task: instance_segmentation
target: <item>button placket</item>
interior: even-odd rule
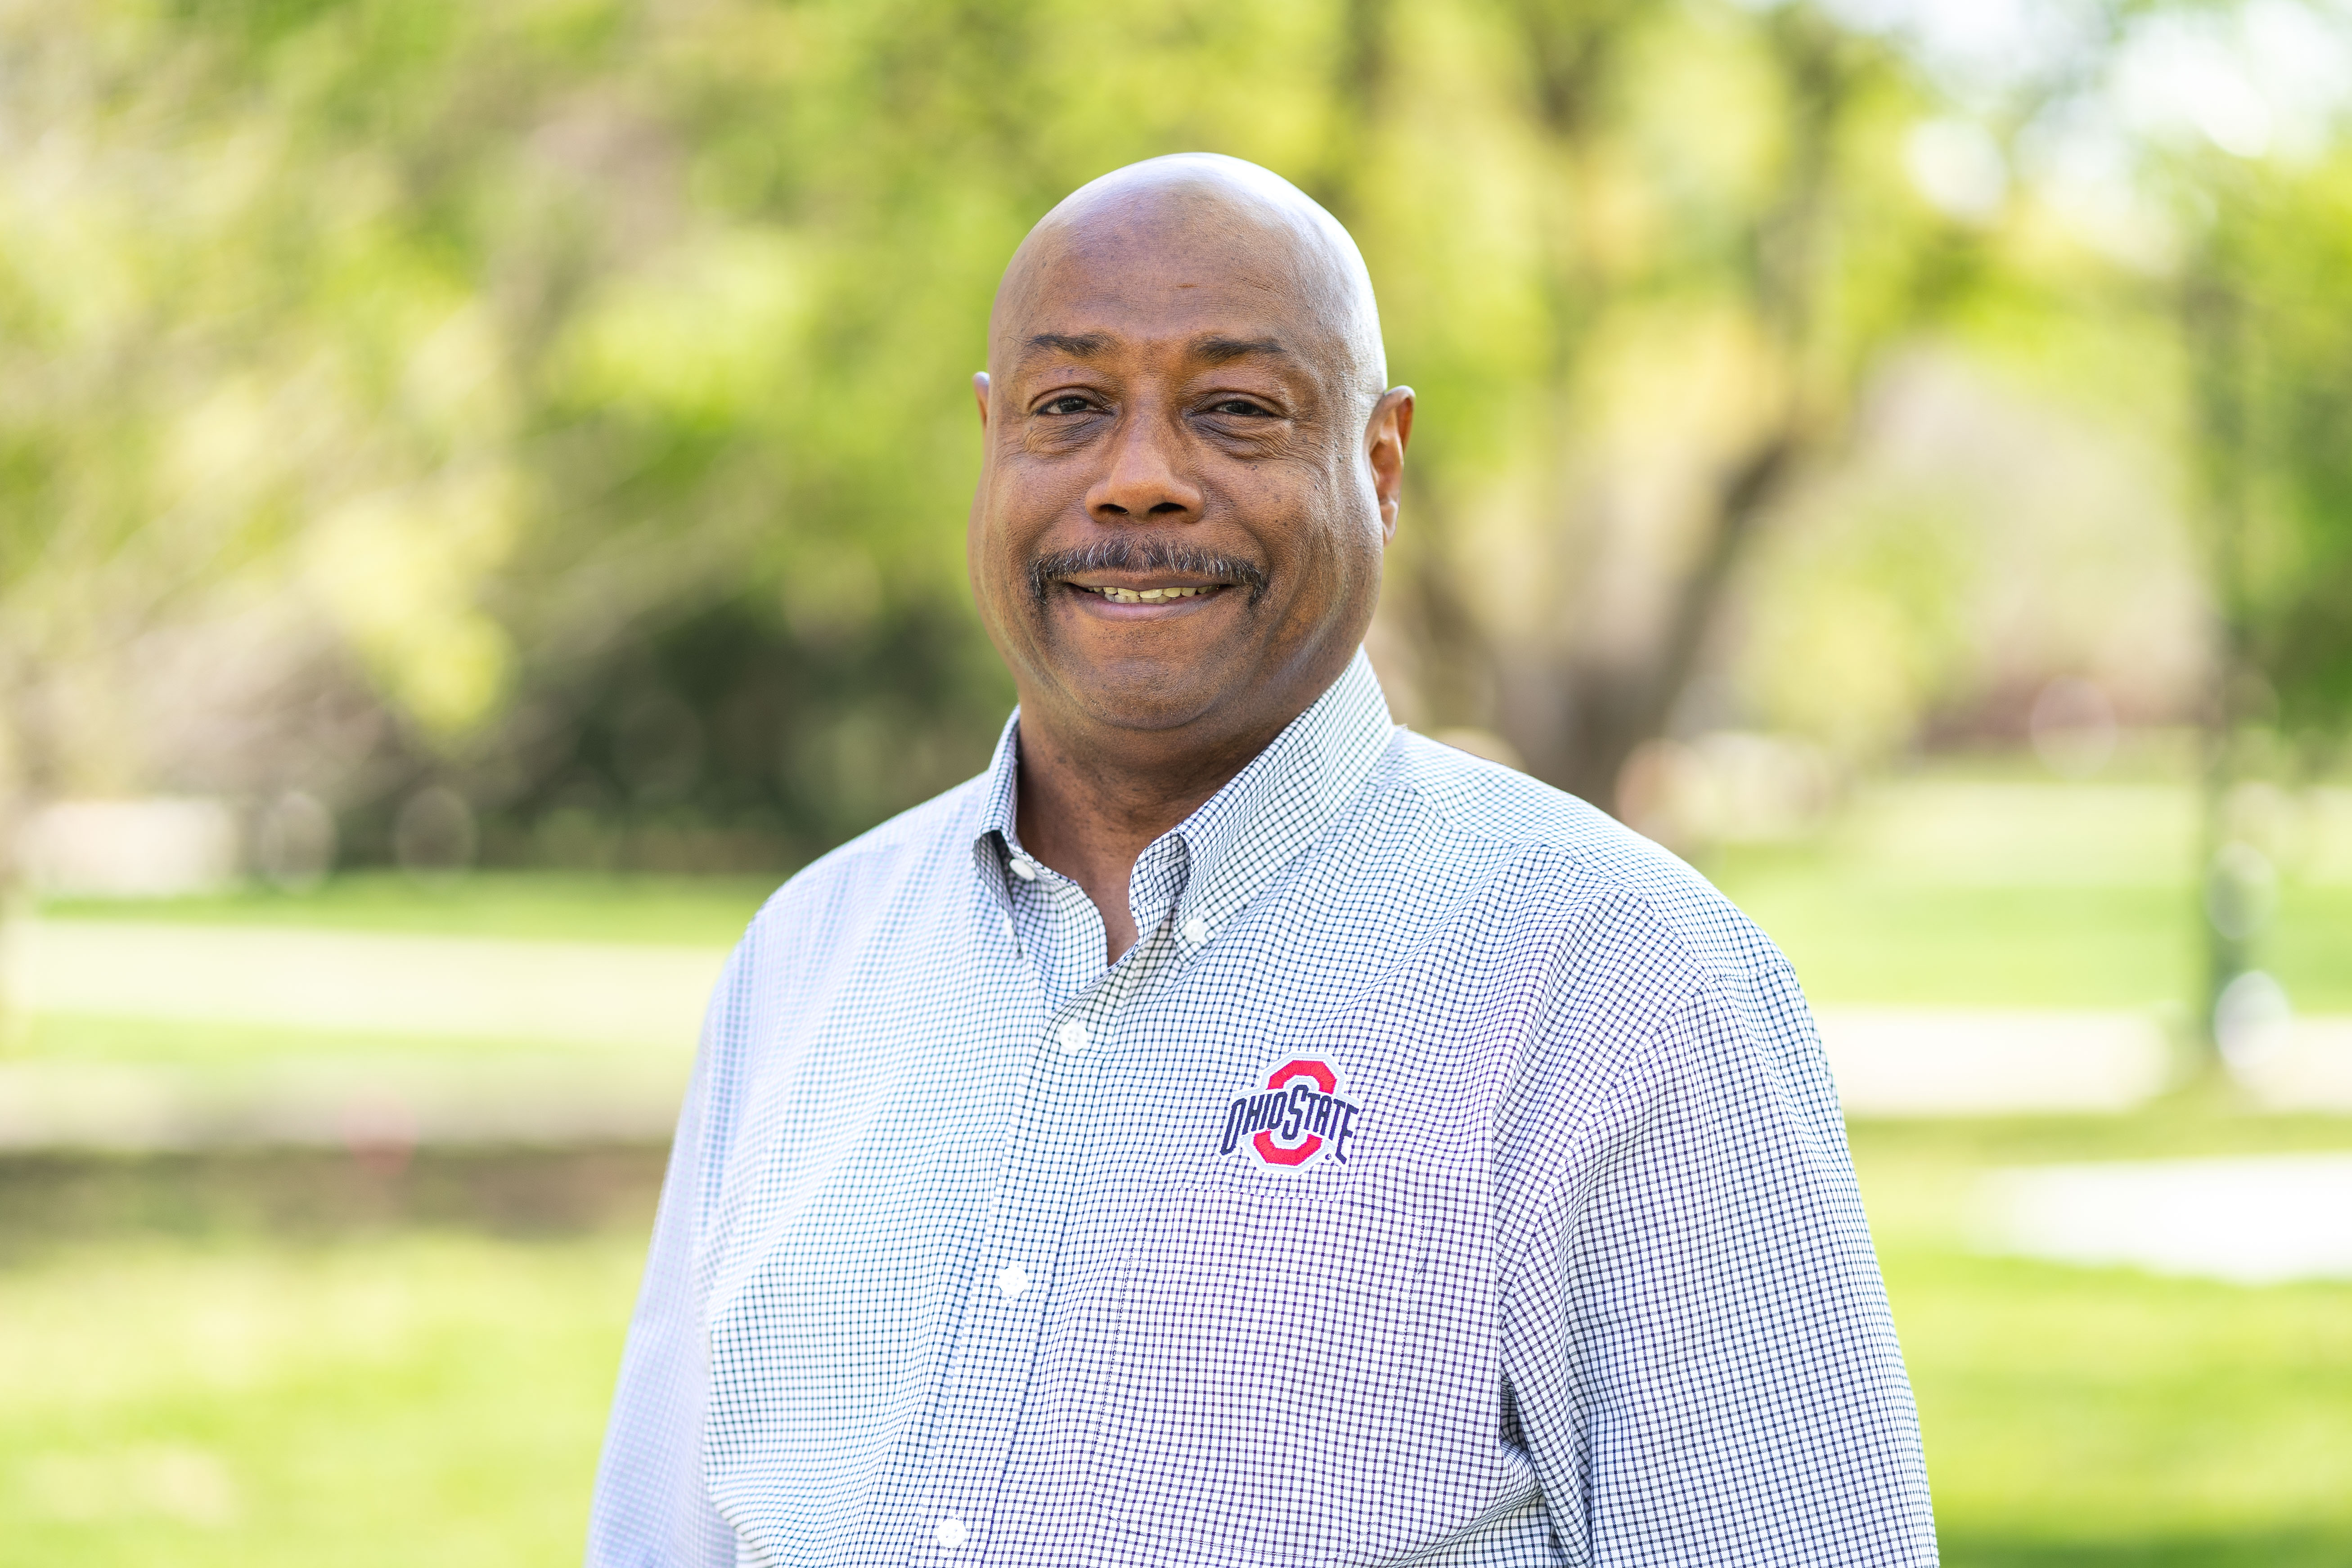
[[[970,1540],[983,1539],[992,1521],[991,1501],[1021,1429],[1045,1321],[1052,1272],[1058,1264],[1072,1194],[1066,1152],[1094,1119],[1090,1085],[1110,1038],[1110,1020],[1167,973],[1174,944],[1164,922],[1069,1005],[1032,1057],[1019,1119],[1013,1130],[972,1294],[958,1338],[933,1458],[925,1520],[956,1519]],[[953,1554],[933,1523],[919,1538],[929,1559],[945,1563]]]
[[[1058,1047],[1063,1028],[1087,1038],[1083,1021],[1075,1013],[1050,1035],[1050,1048],[1032,1055],[1029,1079],[1011,1135],[982,1255],[952,1355],[929,1467],[931,1478],[918,1540],[926,1558],[944,1563],[968,1542],[986,1538],[993,1499],[1027,1405],[1028,1386],[1045,1319],[1048,1291],[1066,1225],[1069,1193],[1055,1155],[1085,1117],[1085,1090],[1055,1067],[1071,1059]]]

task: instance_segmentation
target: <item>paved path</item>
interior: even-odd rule
[[[2168,1089],[2188,1065],[2153,1016],[2145,1013],[2054,1010],[1823,1008],[1818,1021],[1848,1113],[1880,1117],[2126,1112]],[[2257,1106],[2271,1110],[2352,1112],[2352,1018],[2322,1016],[2297,1021],[2284,1049],[2239,1073],[2240,1085]]]
[[[2213,1278],[2252,1286],[2303,1279],[2352,1279],[2352,1153],[2304,1153],[2012,1168],[1989,1175],[1979,1195],[1977,1244],[1984,1250],[2077,1265],[2137,1268],[2155,1273]]]
[[[704,1005],[726,958],[724,950],[75,920],[21,926],[10,952],[10,994],[41,1015],[330,1033],[338,1046],[297,1058],[214,1065],[87,1062],[53,1058],[0,1060],[0,1148],[70,1147],[150,1150],[258,1143],[397,1148],[416,1142],[546,1142],[666,1136],[676,1117]],[[464,1039],[470,1049],[416,1050],[415,1040]],[[373,1035],[385,1039],[383,1050],[352,1049]]]
[[[684,1052],[617,1058],[559,1052],[458,1059],[335,1056],[227,1069],[44,1060],[0,1063],[0,1150],[47,1148],[146,1152],[250,1145],[344,1147],[400,1152],[418,1143],[562,1144],[611,1140],[658,1141],[669,1135],[691,1065]]]
[[[2051,1112],[2098,1113],[2125,1111],[2163,1091],[2173,1067],[2166,1041],[2152,1018],[2124,1011],[1823,1009],[1818,1021],[1848,1113],[1937,1116]]]
[[[28,922],[10,960],[17,988],[33,1011],[68,1015],[584,1045],[690,1047],[726,952],[714,949],[75,920]]]

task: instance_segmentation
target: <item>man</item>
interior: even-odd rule
[[[1695,874],[1580,802],[1394,728],[1361,648],[1393,528],[1414,399],[1386,378],[1370,279],[1344,230],[1286,183],[1237,161],[1188,155],[1121,169],[1071,195],[1027,237],[1000,287],[978,398],[986,449],[968,539],[974,592],[1021,699],[988,773],[842,847],[791,880],[754,921],[719,985],[677,1140],[599,1481],[589,1557],[597,1564],[1914,1564],[1936,1558],[1916,1422],[1821,1050],[1795,979],[1770,943]]]

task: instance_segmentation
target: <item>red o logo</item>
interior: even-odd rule
[[[1260,1158],[1269,1163],[1294,1167],[1304,1163],[1320,1150],[1325,1140],[1319,1135],[1311,1133],[1296,1148],[1284,1148],[1275,1142],[1271,1130],[1258,1131],[1254,1138],[1254,1146]],[[1336,1094],[1337,1075],[1323,1062],[1301,1059],[1284,1064],[1269,1075],[1266,1087],[1270,1090],[1278,1090],[1297,1078],[1310,1079],[1324,1095]]]

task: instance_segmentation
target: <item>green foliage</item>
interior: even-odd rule
[[[430,777],[456,784],[489,819],[492,853],[545,858],[550,822],[593,820],[591,846],[701,826],[737,836],[705,858],[793,860],[978,767],[1008,691],[967,605],[958,529],[977,461],[970,390],[997,269],[1030,223],[1076,184],[1130,159],[1186,148],[1235,153],[1297,177],[1360,235],[1384,300],[1392,373],[1423,394],[1409,498],[1377,647],[1400,711],[1416,723],[1499,726],[1537,770],[1606,798],[1624,749],[1658,730],[1706,658],[1744,660],[1754,711],[1871,756],[1990,684],[1981,627],[1955,628],[1950,509],[1918,494],[1872,500],[1885,523],[1744,579],[1732,567],[1850,458],[1856,410],[1894,354],[1927,341],[1980,353],[2056,335],[2088,306],[2137,363],[2170,329],[2140,284],[2087,251],[2032,199],[1956,217],[1924,197],[1903,149],[1951,99],[1893,38],[1815,5],[1332,0],[1265,11],[930,0],[719,0],[685,8],[626,0],[215,0],[0,7],[0,327],[16,351],[0,367],[0,795],[154,787],[330,795],[360,856],[383,855],[400,798]],[[2328,303],[2346,246],[2341,158],[2329,153],[2224,209],[2228,263],[2263,308],[2276,510],[2301,521],[2264,579],[2263,655],[2296,723],[2335,724],[2346,700],[2342,329]],[[159,701],[205,713],[273,710],[277,727],[204,765],[144,714]],[[292,691],[377,705],[390,723],[347,745],[305,746]],[[2171,407],[2134,384],[2087,389],[2145,426]],[[1851,689],[1854,713],[1807,714],[1759,693]],[[1760,603],[1759,642],[1719,636],[1730,601]],[[686,769],[628,760],[667,743],[693,753]]]
[[[269,616],[280,640],[348,655],[400,724],[367,778],[247,780],[367,797],[437,769],[488,807],[533,817],[599,794],[642,805],[588,728],[634,701],[682,700],[712,746],[727,695],[678,690],[656,645],[668,628],[716,625],[772,668],[766,755],[684,794],[694,811],[820,845],[975,767],[1004,692],[965,603],[957,528],[975,461],[969,390],[996,270],[1031,221],[1077,183],[1129,159],[1190,147],[1236,153],[1292,174],[1358,226],[1390,303],[1392,363],[1423,384],[1416,559],[1471,571],[1498,550],[1574,556],[1544,534],[1582,525],[1539,503],[1479,529],[1468,518],[1611,462],[1626,418],[1694,414],[1663,457],[1691,474],[1736,455],[1806,367],[1775,359],[1772,290],[1832,265],[1835,299],[1905,258],[1902,245],[1863,255],[1863,273],[1762,235],[1809,158],[1810,99],[1833,81],[1859,89],[1838,233],[1892,232],[1921,210],[1866,153],[1864,126],[1906,111],[1892,57],[1807,12],[1324,4],[1253,14],[1199,5],[1130,13],[1081,5],[722,2],[682,11],[615,1],[111,4],[0,17],[0,58],[23,83],[0,170],[0,318],[34,351],[0,386],[0,591],[20,700],[35,666],[128,683],[121,650],[154,625],[233,614]],[[88,716],[59,727],[18,720],[19,774],[49,790],[138,783],[141,744]],[[1845,378],[1901,313],[1857,301],[1821,342]],[[859,761],[858,725],[937,739],[878,770]],[[1695,388],[1639,368],[1688,350],[1713,367]],[[1484,639],[1558,640],[1479,606]],[[843,696],[780,718],[781,691],[831,684]]]
[[[2352,316],[2345,309],[2352,269],[2352,158],[2339,157],[2314,166],[2258,170],[2227,184],[2214,238],[2216,281],[2234,293],[2243,316],[2241,363],[2219,372],[2241,375],[2252,506],[2236,611],[2246,618],[2246,652],[2276,697],[2276,721],[2313,739],[2339,737],[2352,721]]]

